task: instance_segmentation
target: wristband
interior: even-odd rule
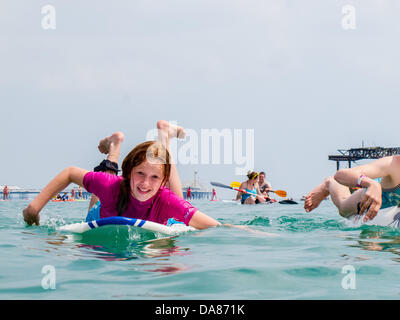
[[[95,167],[93,171],[96,172],[104,172],[108,170],[115,172],[115,174],[118,174],[118,165],[116,162],[112,162],[108,160],[103,160],[100,164],[99,166]]]
[[[360,176],[357,181],[357,187],[361,187],[361,183],[364,178],[366,178],[366,176],[364,175],[360,175]]]

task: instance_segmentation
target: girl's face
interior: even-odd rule
[[[162,164],[157,162],[153,163],[149,163],[146,160],[139,165],[133,168],[131,172],[130,183],[131,190],[132,196],[136,199],[140,201],[145,201],[149,199],[157,193],[160,188],[164,178],[164,172]]]

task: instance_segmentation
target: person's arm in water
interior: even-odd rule
[[[204,229],[211,227],[219,226],[222,224],[205,214],[197,210],[193,215],[191,219],[190,220],[189,225],[199,230]]]
[[[189,225],[199,230],[204,229],[206,229],[210,227],[221,227],[219,226],[234,228],[254,233],[262,235],[271,236],[279,236],[276,234],[274,234],[256,230],[251,229],[250,227],[246,226],[227,224],[222,224],[214,219],[199,211],[196,211],[191,219],[189,223]]]
[[[23,216],[26,223],[30,225],[34,224],[39,225],[40,218],[39,214],[43,207],[56,195],[67,187],[70,183],[74,183],[78,185],[83,187],[83,179],[85,175],[88,171],[87,170],[75,167],[69,167],[65,169],[46,185],[46,186],[39,194],[23,211]]]
[[[368,211],[366,218],[369,219],[373,219],[380,209],[382,202],[382,189],[381,184],[372,179],[381,178],[383,183],[391,184],[395,183],[393,179],[396,175],[400,176],[399,172],[400,170],[400,156],[392,156],[379,159],[368,164],[346,169],[342,169],[337,172],[334,177],[336,181],[343,185],[351,187],[356,187],[361,176],[362,177],[360,186],[367,189],[360,205],[360,214],[363,214],[367,209]]]

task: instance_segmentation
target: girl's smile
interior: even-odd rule
[[[155,195],[160,188],[162,184],[164,177],[163,165],[160,163],[151,163],[144,161],[139,165],[133,168],[131,174],[130,184],[132,196],[136,199],[140,201],[145,201],[149,199]]]

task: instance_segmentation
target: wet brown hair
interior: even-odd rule
[[[120,184],[120,190],[117,203],[117,208],[118,216],[121,216],[127,209],[131,192],[130,183],[130,178],[132,169],[147,160],[148,162],[153,163],[157,162],[163,165],[164,177],[161,185],[165,185],[169,177],[171,168],[170,159],[170,155],[167,149],[162,145],[154,141],[146,141],[136,146],[124,159],[122,165],[122,180]]]

